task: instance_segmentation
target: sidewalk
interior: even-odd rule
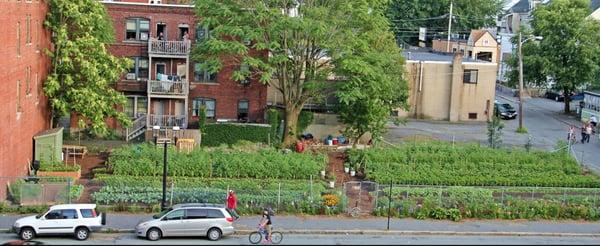
[[[497,220],[464,220],[460,222],[429,220],[403,219],[392,218],[390,222],[390,232],[386,232],[387,218],[375,217],[355,219],[343,216],[334,217],[318,216],[273,216],[274,229],[288,233],[335,234],[384,234],[389,233],[431,235],[499,235],[558,236],[595,236],[600,237],[600,222],[570,221],[519,221]],[[107,216],[107,228],[116,229],[125,232],[131,232],[137,223],[142,220],[151,217],[151,215],[117,214],[112,213]],[[245,216],[233,223],[239,232],[246,233],[255,229],[260,219],[260,216]],[[22,217],[18,215],[0,215],[0,228],[5,230],[11,227],[16,219]]]

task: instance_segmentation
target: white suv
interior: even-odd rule
[[[22,240],[30,240],[37,235],[48,234],[74,234],[75,238],[79,240],[85,240],[89,237],[90,232],[100,230],[106,223],[106,215],[98,213],[95,204],[66,204],[51,206],[48,211],[40,214],[26,217],[17,220],[13,226],[14,231],[19,235]]]

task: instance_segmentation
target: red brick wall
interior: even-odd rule
[[[2,89],[0,89],[0,118],[4,121],[0,129],[0,176],[15,176],[27,174],[28,166],[28,161],[31,161],[33,148],[33,135],[44,130],[49,127],[49,115],[47,99],[43,95],[42,85],[45,80],[50,66],[49,59],[44,53],[44,49],[50,48],[50,33],[44,30],[43,24],[48,8],[43,0],[1,1],[0,3],[0,26],[4,27],[0,38],[0,78],[2,82]],[[27,18],[30,14],[30,27],[31,43],[27,45]],[[27,68],[31,67],[29,89],[28,91]],[[19,102],[19,93],[21,110],[18,114],[17,106]],[[18,21],[19,25],[20,43],[17,37]],[[0,195],[4,195],[5,189],[0,189]],[[20,47],[20,57],[17,53],[17,47]],[[18,90],[18,80],[21,85]]]
[[[157,37],[156,24],[160,22],[167,25],[167,40],[177,40],[179,32],[178,24],[187,24],[189,28],[189,35],[191,40],[195,40],[195,28],[197,22],[193,8],[187,7],[174,7],[155,5],[131,5],[106,3],[109,14],[113,20],[116,42],[109,49],[114,55],[131,57],[136,56],[148,56],[146,42],[138,42],[124,41],[126,18],[143,17],[150,20],[150,37]],[[244,99],[249,101],[249,120],[262,122],[264,117],[264,108],[266,107],[267,87],[253,79],[249,86],[243,86],[230,79],[231,73],[235,66],[225,59],[226,66],[217,75],[216,83],[194,83],[194,62],[190,59],[188,78],[191,82],[188,106],[188,115],[191,122],[198,121],[197,117],[192,117],[193,99],[199,97],[212,98],[216,100],[216,118],[237,119],[237,109],[238,101]],[[153,58],[152,71],[153,75],[155,70],[154,64],[159,59]],[[182,60],[173,59],[173,65]],[[169,72],[170,62],[165,62]],[[172,72],[177,72],[175,67]]]

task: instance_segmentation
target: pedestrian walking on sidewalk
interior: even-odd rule
[[[586,124],[584,123],[581,128],[581,142],[582,144],[586,142],[587,137],[586,134],[587,136],[586,131]]]
[[[239,216],[236,211],[237,205],[237,198],[233,190],[229,190],[229,191],[227,199],[227,210],[236,220],[239,219]]]
[[[571,143],[569,144],[573,144],[576,143],[575,128],[574,124],[569,127],[567,141]]]
[[[592,125],[588,123],[587,125],[586,123],[586,134],[587,138],[586,141],[588,144],[590,140],[590,136],[591,136],[593,131],[592,129]]]

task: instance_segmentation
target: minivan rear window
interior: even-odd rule
[[[219,210],[215,209],[209,209],[208,212],[208,216],[206,217],[211,218],[224,218],[224,217],[223,213]]]

